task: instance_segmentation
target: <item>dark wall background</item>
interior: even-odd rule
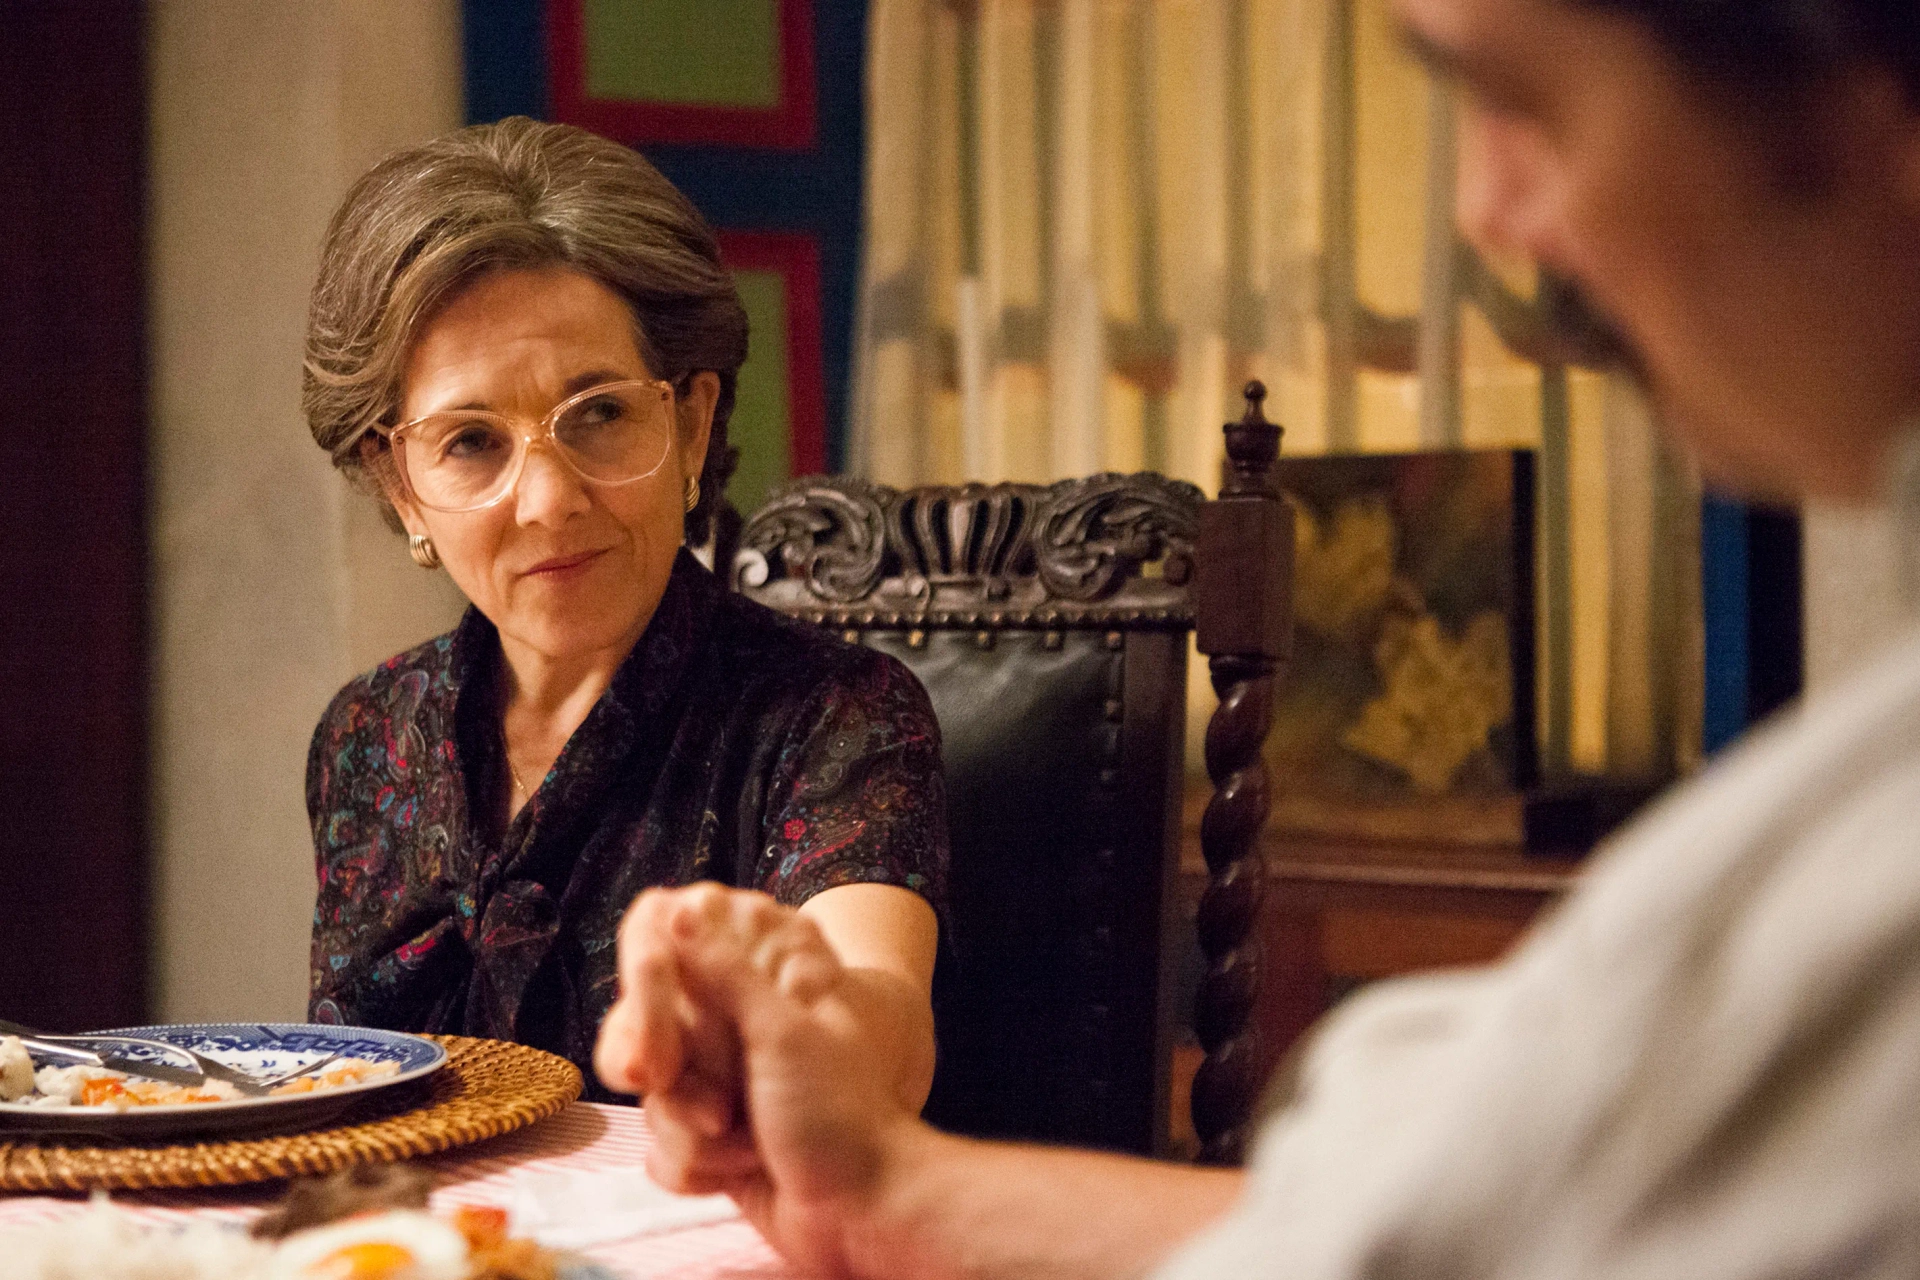
[[[56,1029],[140,1021],[146,1013],[145,850],[146,747],[143,314],[144,21],[139,0],[0,0],[0,273],[0,1014]]]

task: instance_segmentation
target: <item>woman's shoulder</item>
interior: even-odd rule
[[[453,675],[457,665],[457,631],[433,639],[393,657],[348,682],[332,699],[313,731],[308,754],[307,793],[309,815],[364,807],[388,760],[403,767],[425,747],[425,759],[452,759]]]
[[[348,681],[335,695],[321,719],[320,730],[349,730],[374,721],[387,721],[399,716],[409,716],[437,695],[450,694],[454,681],[456,642],[459,632],[455,629],[398,654]]]

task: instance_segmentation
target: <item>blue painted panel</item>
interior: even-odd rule
[[[543,5],[540,0],[462,0],[466,119],[472,124],[517,115],[544,118],[547,110],[546,51]]]
[[[756,151],[710,147],[647,147],[644,153],[692,199],[714,225],[731,229],[800,230],[816,233],[821,247],[823,365],[826,391],[828,465],[837,470],[844,468],[855,309],[864,199],[864,99],[867,5],[864,0],[820,0],[815,5],[815,51],[818,81],[819,144],[806,152]]]
[[[1709,752],[1716,751],[1737,737],[1747,726],[1750,653],[1750,585],[1747,509],[1741,504],[1711,497],[1703,501],[1701,519],[1702,599],[1704,627],[1704,690],[1703,747]]]

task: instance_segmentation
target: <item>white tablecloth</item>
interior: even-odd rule
[[[712,1204],[673,1205],[650,1193],[642,1165],[651,1140],[643,1113],[636,1109],[578,1102],[557,1116],[518,1132],[419,1161],[439,1180],[431,1206],[440,1211],[463,1205],[499,1206],[525,1220],[534,1206],[566,1194],[603,1207],[557,1229],[595,1240],[572,1247],[629,1280],[791,1280],[791,1271],[748,1224],[734,1215],[717,1222]],[[196,1219],[245,1224],[280,1197],[281,1184],[205,1191],[115,1194],[114,1202],[146,1221],[163,1224]],[[86,1210],[85,1196],[0,1195],[0,1229],[59,1220]],[[688,1218],[709,1220],[684,1226]]]

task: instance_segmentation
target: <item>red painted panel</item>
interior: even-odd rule
[[[553,119],[585,128],[630,145],[661,144],[698,144],[800,150],[812,148],[818,140],[813,0],[778,0],[779,35],[782,59],[779,105],[770,109],[723,107],[592,98],[587,97],[584,0],[547,0],[550,110]]]
[[[804,232],[717,231],[723,260],[733,269],[778,273],[784,278],[787,327],[788,403],[792,475],[820,474],[827,470],[825,388],[822,343],[822,306],[820,255],[817,237]]]

